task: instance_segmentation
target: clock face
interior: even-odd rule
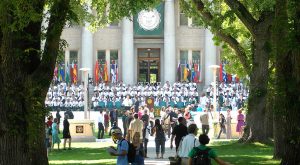
[[[158,27],[161,20],[160,17],[160,13],[155,9],[151,9],[153,10],[143,10],[140,12],[139,12],[137,20],[139,24],[140,27],[147,31],[149,31],[153,30]]]

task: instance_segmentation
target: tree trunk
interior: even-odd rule
[[[276,93],[275,97],[276,123],[275,145],[274,158],[282,158],[281,165],[298,165],[300,162],[300,130],[299,126],[300,120],[300,113],[299,109],[300,105],[300,57],[300,43],[299,39],[300,29],[300,2],[296,1],[291,5],[287,0],[277,0],[275,10],[274,35],[274,50],[276,57],[276,63],[275,67],[276,71],[276,83],[275,85]]]
[[[254,54],[253,52],[253,62],[252,71],[250,75],[250,90],[248,104],[248,112],[246,118],[246,124],[248,125],[250,133],[247,141],[250,142],[254,141],[263,142],[263,143],[267,141],[267,136],[265,130],[265,117],[267,98],[268,73],[268,69],[269,55],[270,52],[269,47],[269,25],[261,23],[257,27],[257,33],[254,38],[253,47]]]
[[[4,10],[0,22],[0,115],[0,165],[48,165],[48,159],[46,154],[45,139],[45,112],[44,102],[51,80],[58,51],[61,33],[65,23],[67,14],[69,11],[69,0],[60,0],[52,3],[50,12],[51,14],[46,39],[46,47],[42,59],[40,54],[41,36],[41,31],[42,15],[44,7],[44,0],[33,0],[27,3],[36,11],[34,20],[28,20],[27,24],[22,25],[26,27],[17,27],[10,29],[19,23],[20,16],[15,16],[13,11],[8,7],[3,9],[3,6],[8,6],[12,5],[10,1],[0,1],[0,7]],[[39,12],[40,17],[36,17]]]

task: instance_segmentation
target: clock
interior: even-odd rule
[[[140,27],[147,31],[151,31],[158,27],[161,21],[161,16],[159,12],[155,9],[151,9],[153,10],[143,10],[140,12],[139,12],[137,20],[139,24]]]

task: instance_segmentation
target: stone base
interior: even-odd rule
[[[72,138],[72,142],[95,142],[96,140],[96,139],[93,134],[94,121],[92,120],[83,120],[69,119],[70,127],[70,133]]]

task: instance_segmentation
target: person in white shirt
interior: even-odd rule
[[[188,155],[191,150],[195,147],[199,146],[200,144],[197,138],[196,139],[197,132],[198,134],[198,129],[196,124],[190,124],[187,129],[189,134],[182,138],[182,142],[181,140],[178,151],[178,155],[181,159],[181,165],[188,165],[188,161],[189,159]]]
[[[100,112],[100,113],[98,117],[98,139],[103,139],[104,133],[104,119],[103,114],[101,109]]]

